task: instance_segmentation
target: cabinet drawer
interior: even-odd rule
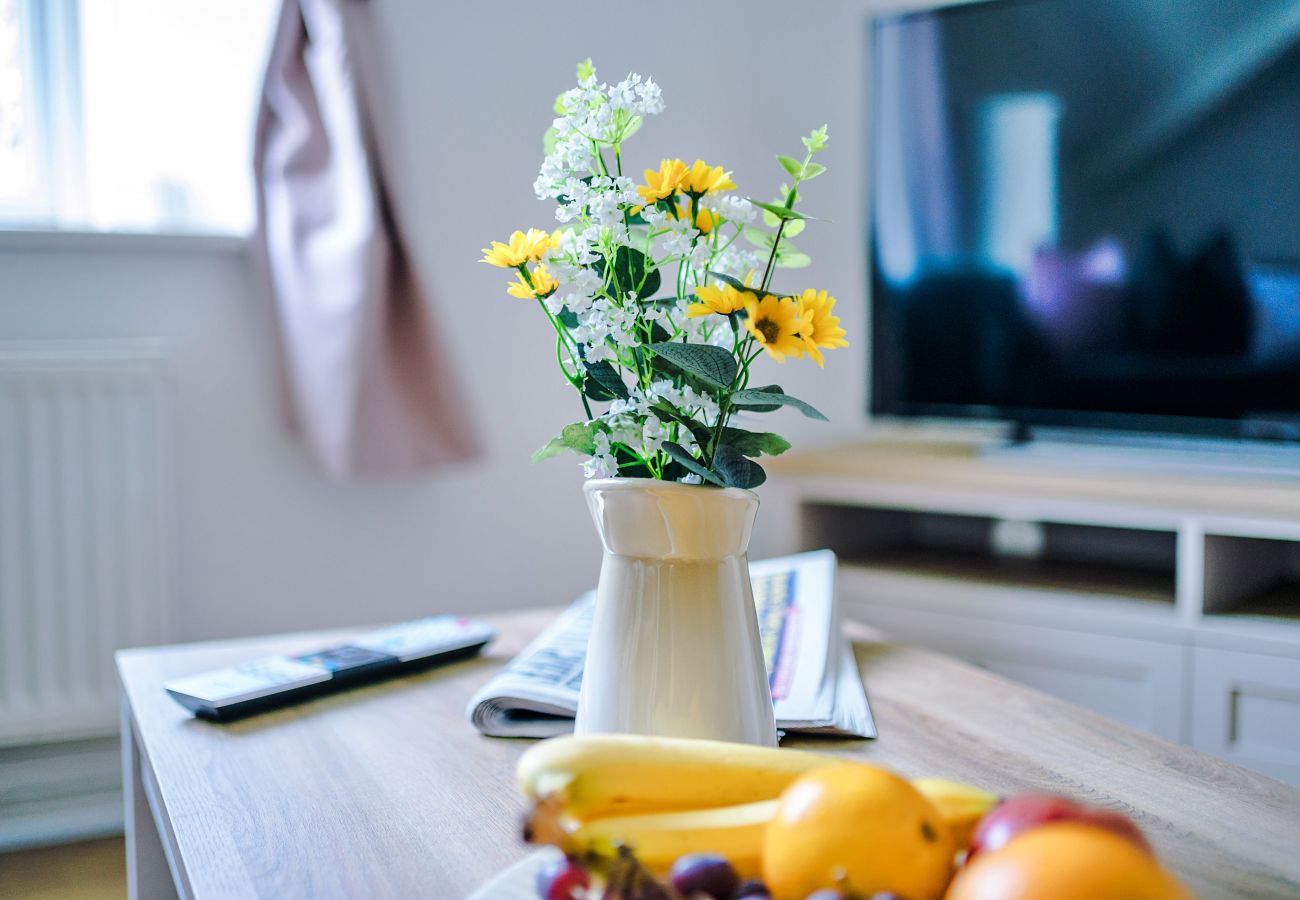
[[[1300,659],[1198,647],[1194,651],[1193,743],[1197,748],[1288,782],[1300,785]]]
[[[948,653],[1001,675],[1101,713],[1129,725],[1175,741],[1186,741],[1182,702],[1188,649],[1179,644],[1101,635],[890,606],[848,604],[849,614],[894,636],[902,642]]]

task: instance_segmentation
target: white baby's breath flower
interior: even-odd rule
[[[691,231],[673,232],[666,237],[663,244],[664,251],[667,256],[673,258],[689,256],[693,249],[694,240],[693,235],[698,233],[691,229]]]
[[[646,420],[642,429],[641,438],[643,452],[647,455],[652,455],[658,452],[667,436],[663,425],[657,416],[650,415]]]
[[[711,265],[712,270],[738,278],[743,279],[751,270],[761,274],[762,263],[757,254],[733,245],[724,250],[716,256]]]
[[[668,222],[668,214],[656,206],[644,207],[641,213],[644,220],[653,228],[657,230],[665,227]]]
[[[637,100],[634,108],[637,113],[644,116],[656,115],[662,112],[665,107],[660,88],[651,78],[647,78],[644,82],[636,86]]]

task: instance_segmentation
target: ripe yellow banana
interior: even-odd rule
[[[551,811],[584,822],[607,816],[731,806],[776,798],[785,787],[803,773],[842,760],[813,753],[704,740],[660,738],[631,735],[588,735],[552,738],[534,745],[518,760],[517,775],[520,792],[532,805],[544,800]]]
[[[530,807],[525,836],[531,841],[557,845],[571,855],[606,861],[616,858],[619,846],[628,848],[642,865],[661,875],[682,854],[705,851],[723,854],[745,877],[757,876],[765,826],[775,813],[780,792],[803,773],[843,760],[818,754],[702,740],[657,738],[628,735],[596,735],[554,738],[535,745],[521,756],[516,773],[521,791]],[[998,802],[995,794],[949,780],[927,778],[912,782],[936,807],[964,849],[982,816]]]
[[[913,785],[934,804],[951,829],[960,849],[967,849],[979,821],[1000,801],[998,795],[979,788],[949,780],[936,778],[920,778],[912,781]]]
[[[607,860],[615,858],[620,847],[627,847],[639,862],[654,874],[663,876],[680,856],[705,850],[723,855],[743,878],[758,878],[760,873],[760,857],[765,826],[774,815],[778,801],[774,799],[719,808],[650,813],[602,818],[581,824],[568,834],[561,845],[566,852],[578,858],[591,857]]]

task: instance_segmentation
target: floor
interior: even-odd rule
[[[126,897],[125,843],[121,837],[115,837],[64,845],[0,854],[0,895],[6,900],[115,900]]]

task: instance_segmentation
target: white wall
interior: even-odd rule
[[[549,224],[549,211],[531,191],[553,97],[570,84],[576,60],[591,55],[606,79],[635,69],[660,81],[669,108],[628,145],[628,162],[638,170],[666,156],[701,157],[733,169],[740,188],[765,200],[782,180],[772,154],[799,152],[799,136],[830,123],[829,173],[807,187],[807,210],[829,221],[811,223],[798,243],[815,258],[812,268],[780,275],[782,286],[818,285],[834,292],[853,347],[830,354],[825,372],[804,361],[769,366],[773,379],[828,412],[834,424],[811,423],[785,412],[769,421],[804,446],[833,440],[862,427],[864,396],[866,2],[810,4],[762,2],[628,4],[453,4],[374,0],[388,42],[400,129],[399,198],[449,351],[454,357],[485,448],[483,459],[429,476],[335,485],[320,477],[280,423],[268,305],[239,251],[165,242],[111,242],[96,249],[77,243],[0,239],[0,341],[159,336],[173,349],[177,403],[176,566],[179,640],[398,619],[438,610],[481,610],[564,602],[595,579],[599,550],[581,501],[581,470],[568,458],[530,466],[529,453],[579,413],[575,399],[554,370],[553,344],[536,310],[504,295],[502,273],[477,263],[479,247],[515,228]],[[761,516],[755,547],[759,555],[779,550],[786,534],[772,504],[771,522]]]

